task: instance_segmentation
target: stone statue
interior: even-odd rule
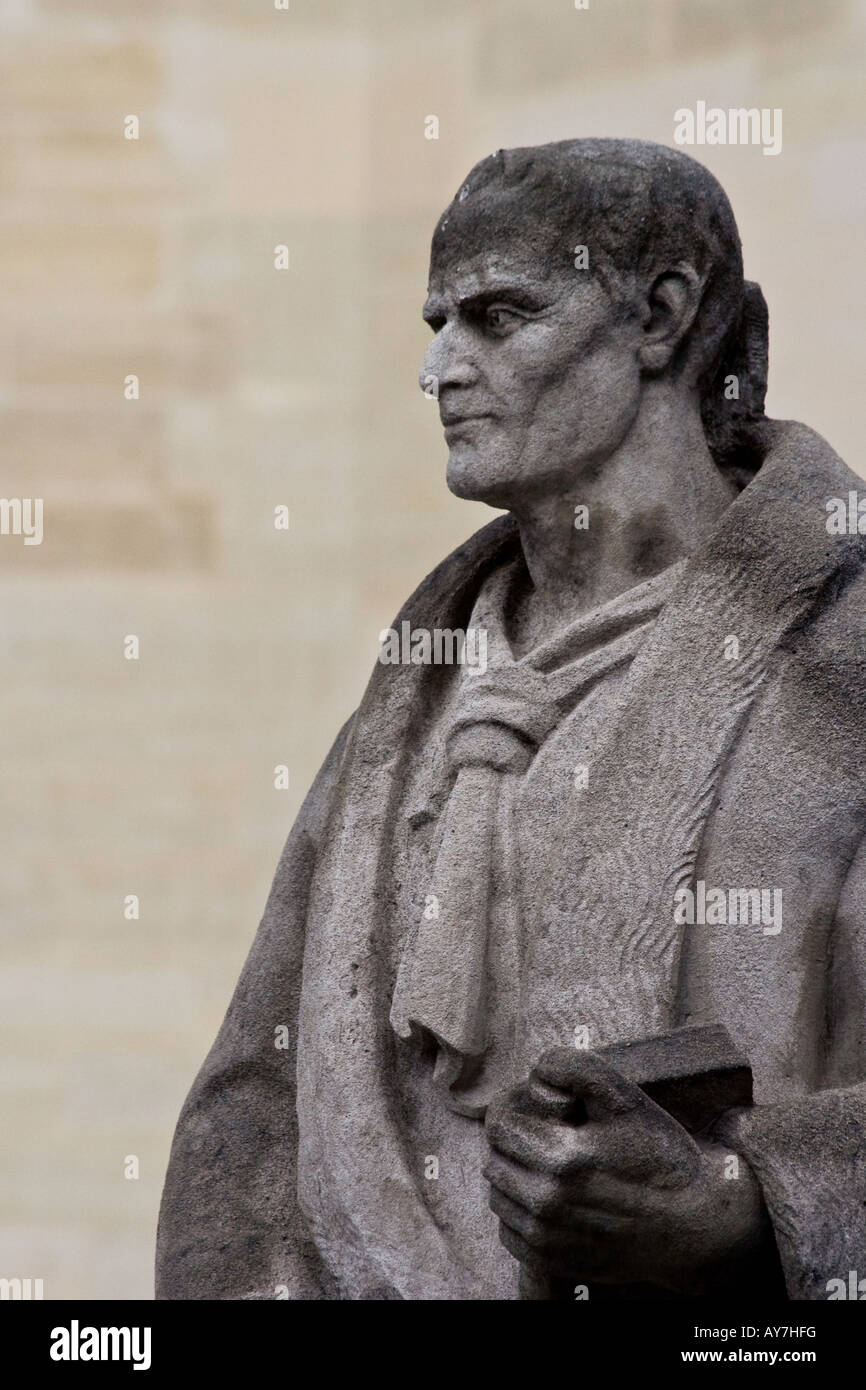
[[[582,140],[500,152],[477,164],[435,228],[425,315],[433,335],[420,383],[439,402],[452,492],[505,510],[430,573],[395,620],[392,643],[317,777],[282,854],[263,920],[220,1033],[181,1113],[167,1176],[157,1244],[160,1298],[514,1299],[519,1297],[686,1298],[718,1291],[823,1300],[866,1265],[866,617],[866,538],[860,534],[859,479],[810,428],[766,418],[767,312],[759,286],[744,280],[740,242],[726,194],[704,167],[678,151],[638,141]],[[711,1122],[684,1123],[629,1063],[629,1045],[648,1047],[663,1070],[691,1036],[726,1038],[751,1070],[752,1094],[734,1092]]]

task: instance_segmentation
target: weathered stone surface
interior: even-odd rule
[[[643,142],[590,140],[498,153],[475,167],[435,229],[425,315],[434,334],[419,380],[439,400],[452,492],[508,512],[471,538],[423,582],[398,616],[359,708],[337,739],[287,842],[262,923],[221,1032],[183,1108],[167,1177],[159,1234],[158,1295],[170,1298],[539,1298],[581,1285],[600,1298],[749,1293],[823,1299],[832,1281],[866,1264],[863,908],[866,740],[863,670],[866,543],[857,526],[831,527],[827,504],[857,490],[857,478],[811,429],[766,419],[767,312],[759,287],[744,280],[739,236],[724,192],[704,168],[680,153]],[[461,661],[441,657],[442,633],[466,632]]]

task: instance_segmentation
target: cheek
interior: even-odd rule
[[[642,385],[632,326],[611,321],[610,310],[599,289],[596,303],[588,287],[587,294],[556,322],[541,322],[512,336],[497,362],[499,393],[510,400],[509,421],[517,434],[521,426],[532,436],[544,435],[549,447],[569,437],[580,452],[618,445],[635,417]]]
[[[578,364],[566,387],[571,388],[572,412],[574,423],[588,443],[612,448],[619,444],[633,423],[639,405],[641,390],[641,374],[637,363],[631,355],[609,348],[602,348]]]
[[[641,386],[640,370],[632,354],[609,343],[597,345],[565,363],[557,373],[546,373],[526,382],[527,394],[532,400],[525,423],[542,447],[561,447],[571,455],[588,456],[611,451],[622,441],[634,420],[639,405]]]

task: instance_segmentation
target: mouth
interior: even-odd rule
[[[458,415],[445,413],[441,416],[441,422],[446,435],[450,432],[455,431],[467,425],[491,418],[487,412],[463,414]]]

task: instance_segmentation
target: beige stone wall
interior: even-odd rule
[[[0,0],[0,386],[3,495],[44,498],[44,544],[0,536],[0,652],[3,658],[2,918],[0,1276],[43,1277],[46,1297],[150,1297],[154,1223],[172,1128],[185,1092],[217,1028],[258,920],[282,843],[307,784],[365,684],[380,630],[424,572],[489,515],[446,494],[436,411],[414,385],[427,334],[419,318],[432,223],[474,161],[497,147],[587,134],[632,135],[672,142],[674,109],[697,102],[783,108],[784,146],[775,159],[750,146],[697,151],[724,181],[740,221],[749,276],[762,282],[772,311],[771,412],[811,422],[864,474],[864,185],[866,8],[862,0],[592,0],[586,12],[564,0],[292,0],[288,13],[263,0]],[[124,920],[124,896],[140,895],[140,921]],[[290,532],[274,531],[275,505],[290,507]],[[273,789],[276,763],[290,767],[290,790]],[[290,247],[291,269],[274,270],[273,247]],[[140,660],[124,660],[125,635],[140,637]],[[122,138],[126,115],[140,117],[140,140]],[[140,400],[123,399],[126,375],[140,377]],[[124,1179],[125,1156],[138,1156],[139,1180]],[[423,138],[429,114],[440,118],[439,140]]]

